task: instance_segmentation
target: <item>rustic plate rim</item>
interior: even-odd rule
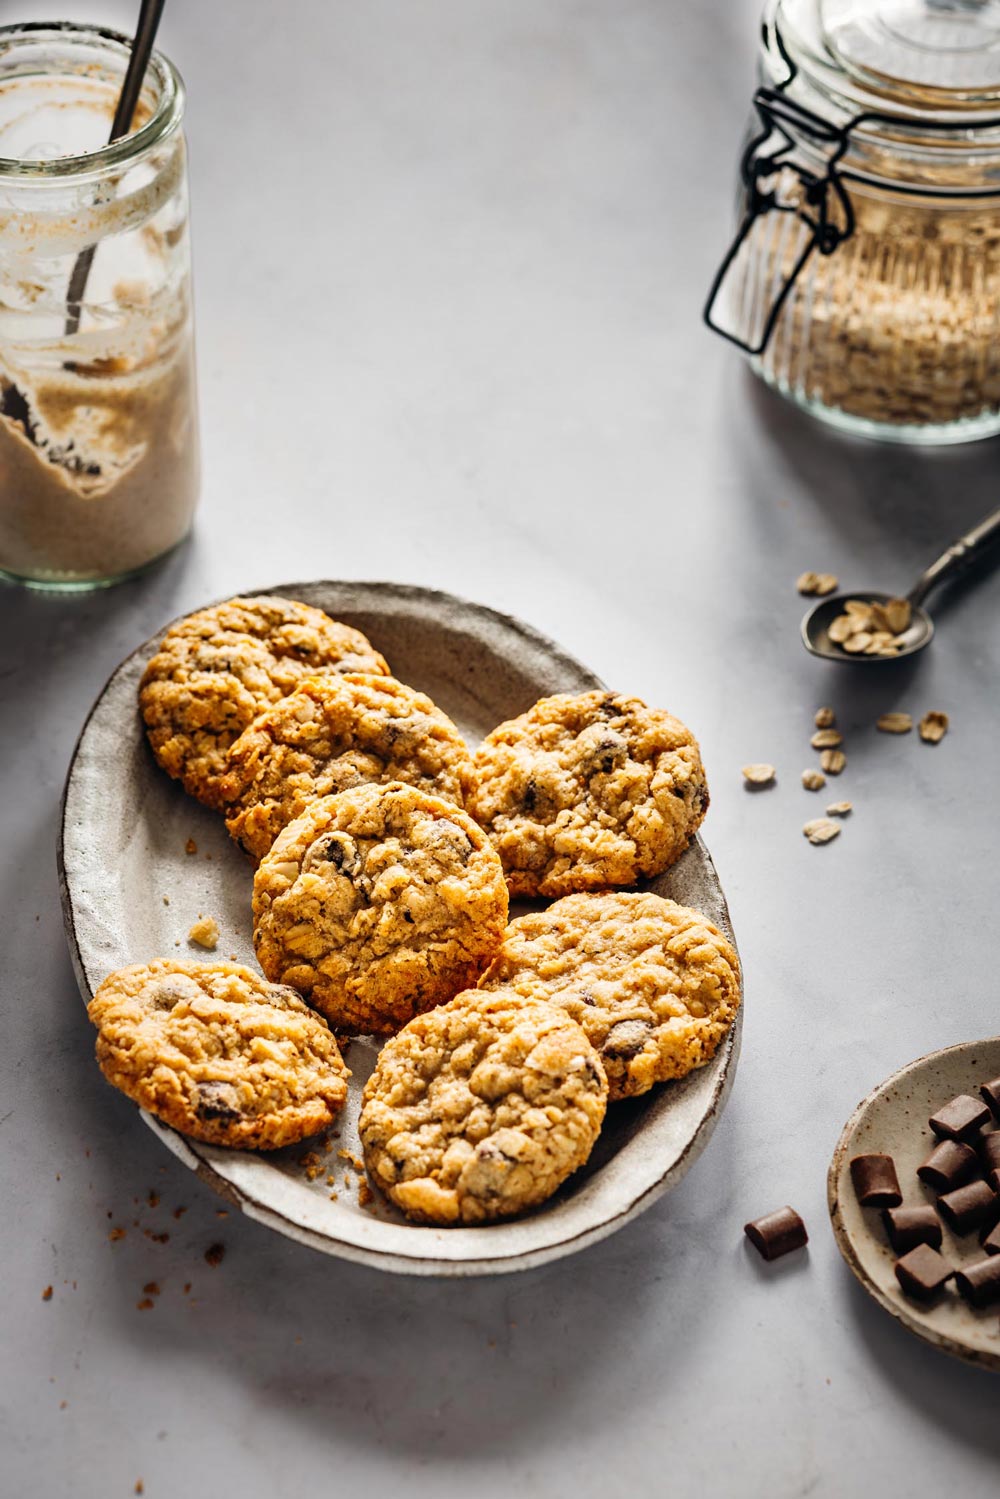
[[[741,969],[740,1003],[733,1023],[711,1062],[718,1071],[699,1121],[681,1151],[658,1179],[642,1188],[627,1205],[600,1222],[543,1246],[458,1260],[444,1254],[413,1257],[353,1242],[306,1227],[224,1178],[200,1152],[201,1142],[185,1137],[139,1107],[138,1114],[163,1144],[219,1196],[254,1220],[319,1252],[386,1271],[414,1276],[468,1278],[522,1271],[573,1254],[619,1230],[677,1185],[706,1147],[731,1092],[740,1051],[745,993]],[[483,623],[498,622],[542,651],[550,660],[591,681],[594,688],[606,686],[595,672],[542,631],[517,616],[445,590],[382,579],[319,579],[272,584],[228,593],[175,615],[123,657],[108,675],[91,704],[72,749],[60,802],[56,854],[62,913],[74,976],[86,1004],[93,994],[83,961],[65,856],[67,814],[77,760],[92,721],[115,679],[140,655],[148,651],[170,626],[196,610],[211,608],[229,598],[274,595],[292,597],[326,587],[365,592],[434,607],[456,608]],[[714,884],[731,930],[728,903],[713,860],[700,834],[693,840]]]

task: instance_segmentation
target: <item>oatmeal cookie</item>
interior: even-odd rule
[[[228,750],[256,715],[294,690],[305,676],[335,672],[389,673],[386,662],[359,631],[334,620],[318,609],[281,597],[260,596],[234,599],[187,616],[169,629],[143,675],[139,695],[140,707],[155,757],[168,774],[182,782],[185,791],[216,810],[221,806],[220,788]]]
[[[546,909],[514,920],[507,928],[500,952],[481,981],[482,988],[510,988],[529,997],[557,1003],[580,1023],[602,1060],[608,1076],[611,1100],[642,1094],[658,1082],[681,1077],[709,1061],[734,1020],[740,1001],[740,964],[734,947],[702,913],[644,891],[569,895]]]
[[[704,817],[710,799],[698,745],[688,729],[665,711],[647,707],[641,700],[600,690],[578,695],[559,695],[540,700],[525,714],[498,727],[486,739],[475,756],[475,785],[466,805],[500,852],[511,896],[561,896],[574,891],[630,884],[663,871],[683,853]]]
[[[364,1091],[359,1127],[366,1163],[374,1182],[414,1221],[435,1224],[476,1224],[511,1216],[545,1201],[589,1156],[605,1114],[608,1084],[600,1061],[581,1028],[560,1007],[500,989],[490,993],[469,991],[410,1023],[384,1046]]]
[[[138,1104],[184,1134],[218,1145],[238,1148],[273,1149],[294,1143],[329,1126],[346,1101],[348,1073],[332,1032],[292,990],[272,984],[239,964],[159,960],[113,972],[99,987],[87,1010],[98,1031],[96,1056],[106,1078]]]
[[[476,982],[497,951],[507,918],[507,892],[499,859],[482,830],[456,805],[399,782],[363,785],[313,803],[281,832],[255,874],[253,900],[255,949],[265,974],[297,989],[341,1031],[386,1034]]]
[[[334,675],[305,681],[298,690],[259,716],[231,747],[222,793],[230,811],[226,823],[230,833],[257,861],[265,855],[283,827],[300,815],[311,801],[368,782],[401,781],[462,805],[472,777],[471,756],[455,725],[426,696],[387,676]]]

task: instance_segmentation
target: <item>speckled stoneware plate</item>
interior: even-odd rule
[[[850,1269],[875,1300],[912,1332],[934,1346],[971,1363],[1000,1371],[1000,1306],[979,1310],[969,1307],[949,1282],[938,1302],[926,1307],[904,1295],[893,1272],[895,1257],[885,1233],[880,1210],[859,1206],[848,1169],[851,1158],[863,1153],[887,1153],[893,1155],[905,1206],[936,1202],[936,1195],[917,1178],[916,1170],[937,1142],[926,1122],[944,1103],[962,1092],[978,1097],[979,1086],[1000,1075],[1000,1037],[949,1047],[916,1060],[887,1079],[859,1105],[845,1127],[835,1150],[828,1175],[828,1202],[836,1241]],[[984,1258],[977,1232],[959,1238],[944,1224],[941,1253],[956,1267]]]
[[[229,1151],[189,1140],[144,1114],[145,1121],[175,1155],[246,1214],[318,1250],[395,1271],[416,1274],[470,1275],[523,1269],[572,1252],[618,1229],[678,1181],[706,1144],[731,1086],[739,1045],[739,1022],[712,1063],[683,1080],[611,1109],[592,1158],[547,1205],[523,1219],[489,1227],[441,1229],[413,1226],[381,1198],[365,1210],[343,1184],[343,1163],[330,1153],[340,1195],[332,1201],[325,1171],[311,1182],[300,1159],[308,1146],[260,1155]],[[66,925],[77,976],[86,999],[113,969],[161,956],[208,957],[186,943],[186,934],[199,913],[216,916],[222,934],[216,956],[255,965],[251,937],[251,869],[217,817],[189,798],[154,765],[137,712],[137,686],[160,634],[125,660],[107,684],[86,722],[71,765],[65,795],[60,860]],[[522,622],[439,592],[385,583],[315,582],[266,588],[324,609],[363,630],[385,655],[398,677],[431,694],[473,744],[496,724],[525,710],[542,695],[602,686],[593,673]],[[653,889],[704,912],[732,937],[726,904],[711,859],[699,840]],[[357,1127],[360,1093],[376,1057],[374,1043],[361,1038],[346,1049],[353,1075],[337,1148],[359,1153]],[[185,844],[193,837],[198,853],[186,855]]]

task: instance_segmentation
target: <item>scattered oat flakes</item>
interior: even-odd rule
[[[842,801],[829,804],[826,809],[827,815],[833,817],[843,817],[849,815],[853,810],[851,801]]]
[[[831,728],[835,725],[836,719],[834,710],[830,706],[825,706],[818,709],[813,720],[817,729]]]
[[[829,842],[840,834],[841,830],[839,825],[827,818],[819,818],[807,822],[803,828],[803,833],[812,844],[823,844]]]
[[[221,1243],[213,1243],[205,1252],[204,1258],[211,1267],[217,1267],[221,1262],[225,1254],[225,1246]]]
[[[909,627],[912,608],[905,599],[892,599],[884,603],[859,599],[850,599],[845,602],[844,611],[833,619],[828,627],[829,639],[850,654],[867,654],[889,657],[897,655],[905,642],[902,638]]]
[[[162,900],[164,905],[167,906],[170,904],[169,897],[163,895]]]
[[[185,853],[190,856],[197,854],[198,851],[196,842],[193,838],[189,837],[186,842],[185,847]]]
[[[846,754],[840,749],[827,749],[822,752],[820,761],[823,771],[830,775],[838,775],[845,769],[847,761]]]
[[[949,718],[947,714],[938,710],[929,710],[920,721],[918,727],[921,740],[928,743],[938,743],[948,731],[949,725]]]
[[[819,750],[838,747],[843,743],[841,734],[835,728],[826,728],[817,731],[811,738],[810,743],[813,748]]]
[[[796,582],[796,586],[799,593],[805,595],[816,595],[823,596],[834,592],[838,584],[837,575],[807,571],[800,575]]]
[[[826,784],[826,778],[821,772],[814,769],[807,769],[802,772],[802,784],[805,789],[812,791],[817,791],[823,788]]]
[[[220,933],[217,923],[213,917],[201,918],[193,924],[187,935],[188,941],[210,950],[214,950],[217,946]]]
[[[766,763],[754,763],[742,766],[742,775],[749,784],[756,786],[764,786],[773,784],[776,773],[774,765]]]
[[[890,712],[880,715],[876,721],[876,729],[884,733],[897,734],[909,733],[912,729],[912,718],[910,714],[902,712]]]
[[[43,1291],[40,1298],[44,1301],[48,1301],[52,1299],[53,1293],[53,1287],[49,1284]]]

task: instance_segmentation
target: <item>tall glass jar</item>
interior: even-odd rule
[[[782,394],[829,422],[860,434],[909,442],[959,442],[1000,432],[1000,7],[995,0],[769,0],[764,19],[754,120],[742,163],[740,226],[705,311],[710,324],[749,352],[754,370]]]
[[[133,574],[175,546],[189,529],[197,498],[199,471],[182,82],[169,61],[154,53],[129,135],[106,144],[129,53],[128,39],[114,32],[63,24],[0,28],[0,574],[47,587],[88,588]],[[70,283],[87,249],[93,253],[82,294],[72,297]]]

